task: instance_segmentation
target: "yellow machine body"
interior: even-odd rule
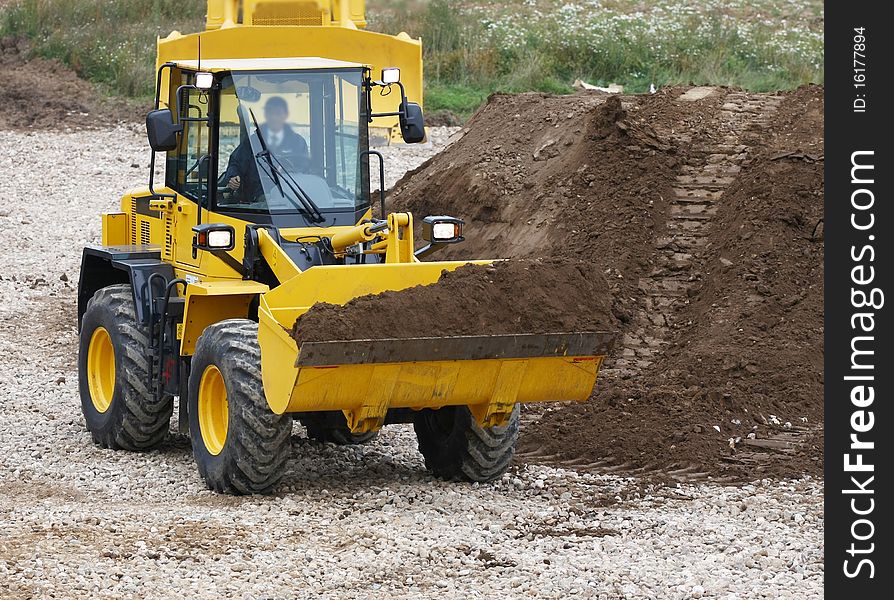
[[[420,262],[415,258],[412,216],[406,213],[390,214],[388,231],[374,234],[383,240],[376,245],[385,256],[384,264],[316,266],[302,272],[266,231],[260,231],[260,251],[281,284],[273,287],[245,280],[220,257],[203,251],[192,259],[192,231],[195,215],[183,208],[196,206],[186,199],[155,201],[149,216],[137,210],[138,199],[149,194],[147,189],[131,191],[122,201],[122,212],[103,215],[103,244],[108,245],[142,245],[159,249],[162,257],[172,262],[176,275],[189,281],[183,325],[178,331],[182,356],[190,356],[205,327],[226,319],[247,317],[252,300],[258,299],[259,340],[265,394],[270,408],[277,414],[342,410],[353,432],[376,430],[381,427],[390,408],[437,408],[450,405],[468,405],[481,425],[494,426],[506,422],[516,402],[585,401],[593,390],[601,363],[611,343],[608,334],[598,334],[597,352],[577,353],[571,333],[548,336],[482,336],[404,340],[355,340],[297,345],[291,334],[296,320],[318,302],[342,305],[359,296],[435,283],[444,271],[455,270],[469,262]],[[354,227],[306,228],[280,231],[284,239],[321,235],[331,238],[336,250],[373,237],[362,223]],[[233,225],[240,240],[248,223],[205,210],[203,221]],[[235,262],[243,259],[238,246],[230,253]],[[485,265],[493,261],[473,261]]]
[[[593,332],[556,332],[552,334],[400,339],[365,339],[297,344],[291,333],[297,319],[318,303],[344,305],[356,297],[435,283],[443,273],[468,264],[463,262],[421,262],[416,255],[412,215],[392,213],[383,221],[372,221],[372,209],[360,208],[340,226],[263,229],[239,218],[239,214],[207,210],[172,187],[151,185],[125,194],[118,212],[103,215],[102,246],[154,254],[184,284],[173,291],[183,299],[173,350],[181,359],[193,356],[199,339],[207,327],[228,319],[258,318],[262,382],[268,405],[275,414],[342,411],[352,432],[359,433],[380,429],[390,409],[424,409],[465,404],[482,427],[506,424],[517,402],[584,401],[591,395],[603,359],[611,346],[611,335]],[[171,66],[170,72],[159,80],[159,104],[177,109],[175,84],[188,72],[298,70],[399,67],[407,97],[422,99],[421,43],[404,35],[391,36],[365,31],[363,0],[209,0],[207,31],[186,36],[176,32],[158,41],[158,64]],[[299,268],[285,248],[309,237],[323,242],[336,263]],[[212,251],[196,246],[196,223],[233,227],[235,243],[231,249]],[[262,283],[252,280],[244,268],[246,233],[258,236],[250,248],[273,274]],[[394,111],[394,99],[372,95],[373,113]],[[389,131],[397,128],[398,116],[382,116],[372,123]],[[370,263],[350,264],[346,257],[359,251],[374,258]],[[173,174],[182,179],[185,167],[181,164]]]

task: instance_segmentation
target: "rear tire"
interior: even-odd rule
[[[301,417],[300,422],[306,429],[308,437],[323,443],[331,443],[344,446],[366,444],[377,437],[378,431],[356,434],[349,429],[346,418],[341,411],[328,411],[326,412],[316,413],[311,416]]]
[[[79,388],[83,415],[94,442],[105,448],[141,451],[153,449],[163,442],[168,432],[174,399],[166,394],[157,400],[148,383],[150,364],[148,332],[136,317],[132,290],[129,285],[115,285],[98,290],[89,301],[82,319],[79,337]]]
[[[270,494],[281,480],[290,449],[291,415],[275,415],[269,407],[263,391],[257,323],[242,319],[223,321],[208,327],[198,340],[192,362],[189,383],[188,408],[191,438],[194,456],[200,473],[209,488],[218,492],[233,494]]]
[[[426,468],[435,476],[450,480],[460,479],[475,482],[486,482],[495,480],[504,474],[510,466],[518,436],[520,411],[517,404],[506,426],[487,428],[480,427],[466,406],[449,406],[438,410],[424,409],[415,414],[414,427],[417,436],[419,449],[425,460]]]

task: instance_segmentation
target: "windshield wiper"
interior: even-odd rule
[[[256,159],[264,158],[270,171],[266,173],[275,183],[280,194],[296,208],[305,211],[314,222],[322,222],[326,220],[319,208],[309,197],[289,173],[283,168],[283,173],[287,178],[286,182],[289,186],[291,192],[295,194],[301,204],[301,207],[289,196],[285,193],[279,176],[277,172],[277,166],[283,167],[282,163],[270,152],[253,112],[250,108],[249,113],[255,127],[261,147],[261,151],[255,155]]]
[[[276,156],[271,154],[272,160],[276,161],[277,165],[282,168],[282,173],[285,177],[287,184],[305,208],[310,214],[311,218],[316,222],[321,222],[325,221],[325,217],[319,208],[290,173]]]
[[[261,158],[265,158],[268,164],[269,170],[267,173],[275,183],[281,195],[285,196],[282,186],[271,159],[271,155],[268,148],[254,114],[249,108],[249,113],[252,119],[261,147],[261,152],[255,154],[256,161]]]

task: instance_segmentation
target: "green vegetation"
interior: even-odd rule
[[[823,81],[823,3],[819,0],[656,0],[646,3],[629,0],[506,0],[490,3],[461,2],[456,0],[379,0],[378,10],[370,12],[370,27],[384,31],[405,31],[424,40],[428,109],[446,109],[466,116],[492,91],[524,91],[565,92],[577,78],[596,85],[622,84],[631,92],[645,92],[651,85],[688,84],[734,85],[755,91],[787,89],[806,83]]]
[[[82,77],[98,83],[111,93],[138,98],[147,98],[155,93],[155,42],[158,35],[166,36],[172,30],[193,31],[204,27],[205,2],[200,0],[19,0],[0,13],[0,36],[25,36],[30,40],[35,54],[40,57],[57,59],[69,65]]]
[[[577,78],[600,86],[618,82],[634,93],[664,85],[685,83],[735,85],[757,91],[792,88],[807,82],[823,82],[823,6],[820,0],[657,0],[647,3],[630,0],[505,0],[478,4],[459,0],[367,0],[370,28],[391,33],[402,31],[424,39],[426,77],[426,103],[429,111],[447,110],[466,117],[493,91],[525,91],[568,92]],[[19,0],[0,14],[0,35],[26,35],[39,56],[62,59],[82,75],[120,94],[141,97],[152,93],[155,36],[174,30],[193,31],[203,27],[204,0]]]

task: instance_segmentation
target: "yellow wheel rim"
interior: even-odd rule
[[[200,381],[198,393],[198,418],[200,430],[205,447],[213,455],[219,455],[225,445],[228,428],[228,404],[226,388],[223,377],[219,369],[214,365],[209,365],[205,370]]]
[[[102,327],[98,327],[93,333],[90,340],[87,357],[88,384],[91,400],[96,410],[100,413],[105,413],[111,405],[114,394],[116,371],[114,348],[108,331]]]

